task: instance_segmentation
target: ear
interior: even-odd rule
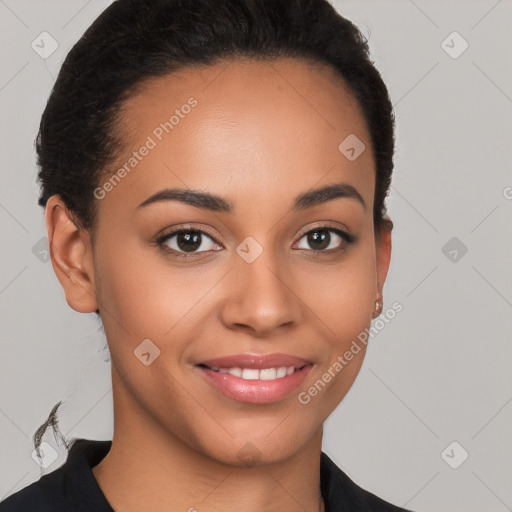
[[[393,223],[390,218],[386,216],[379,230],[376,234],[376,240],[375,238],[376,248],[377,282],[376,299],[382,294],[382,292],[390,264],[392,244],[391,235],[393,227]]]
[[[98,308],[94,284],[94,272],[92,250],[89,233],[78,225],[59,195],[53,195],[48,200],[45,213],[51,261],[55,273],[65,293],[66,300],[70,307],[78,312],[87,313],[95,312]]]

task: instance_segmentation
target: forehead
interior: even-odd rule
[[[255,60],[239,58],[220,62],[211,66],[190,67],[144,82],[123,105],[117,126],[125,149],[111,172],[128,162],[132,154],[144,146],[152,147],[129,166],[122,183],[110,196],[134,207],[160,188],[175,186],[204,189],[231,198],[235,207],[241,196],[268,201],[290,191],[294,196],[318,184],[344,181],[356,187],[369,205],[373,202],[374,166],[366,122],[356,98],[333,69],[290,58]],[[339,150],[340,142],[354,136],[368,148],[355,161],[351,161]]]

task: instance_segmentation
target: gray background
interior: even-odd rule
[[[388,205],[395,224],[392,262],[384,294],[384,311],[398,300],[404,309],[371,340],[366,360],[354,387],[326,423],[324,449],[358,484],[392,502],[419,511],[512,511],[512,385],[511,380],[512,246],[511,226],[512,194],[512,1],[503,0],[455,1],[361,0],[335,2],[336,7],[370,38],[372,54],[390,90],[397,117],[396,171]],[[59,399],[67,400],[60,409],[60,427],[65,436],[111,439],[113,423],[111,384],[105,341],[94,315],[82,315],[70,309],[44,251],[45,229],[43,211],[36,203],[38,192],[33,144],[41,113],[63,59],[73,44],[109,1],[0,0],[0,53],[1,164],[0,216],[2,239],[2,263],[0,270],[1,351],[0,368],[0,499],[38,479],[42,470],[32,459],[32,435]],[[43,30],[49,32],[60,46],[47,60],[40,57],[30,46]],[[66,453],[49,432],[44,438],[60,456],[45,472],[53,471],[65,461]],[[446,37],[456,30],[470,44],[467,50],[455,59],[445,51],[460,52],[462,40]],[[464,449],[470,457],[456,469],[449,466],[459,464]],[[458,446],[443,452],[455,440]]]

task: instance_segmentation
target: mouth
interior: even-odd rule
[[[243,354],[205,361],[196,365],[214,388],[226,396],[237,401],[256,404],[269,404],[283,399],[297,388],[303,382],[313,363],[304,359],[284,354],[272,354],[263,356],[248,354]]]

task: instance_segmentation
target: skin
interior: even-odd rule
[[[223,510],[266,511],[320,511],[319,470],[323,423],[350,389],[361,367],[364,349],[305,406],[296,397],[318,380],[370,323],[388,271],[391,251],[391,231],[384,228],[375,234],[373,219],[375,169],[369,133],[356,100],[333,70],[291,58],[260,61],[239,59],[201,68],[191,68],[148,82],[126,101],[118,127],[127,148],[111,172],[118,168],[172,112],[193,96],[199,103],[124,179],[98,203],[98,221],[94,235],[81,229],[58,195],[47,203],[46,216],[52,263],[71,308],[84,314],[100,310],[111,354],[114,408],[114,435],[111,451],[92,471],[115,511]],[[268,405],[240,403],[219,393],[194,365],[205,359],[241,353],[267,354],[276,352],[291,354],[314,362],[305,382],[286,398]],[[136,208],[158,190],[175,187],[200,189],[223,197],[234,205],[234,213],[213,212],[170,200]],[[187,259],[174,256],[153,244],[158,234],[185,223],[208,229],[216,239],[205,237],[199,253]],[[337,198],[299,212],[291,209],[296,195],[339,181],[356,187],[367,207],[352,198]],[[313,257],[306,233],[327,222],[358,237],[351,245],[331,233],[330,247],[345,249]],[[352,163],[338,149],[339,143],[354,133],[368,148]],[[147,367],[133,353],[143,339],[150,339],[162,353]],[[250,265],[234,249],[250,235],[264,250]],[[239,456],[243,448],[251,450],[257,462],[246,463]]]

